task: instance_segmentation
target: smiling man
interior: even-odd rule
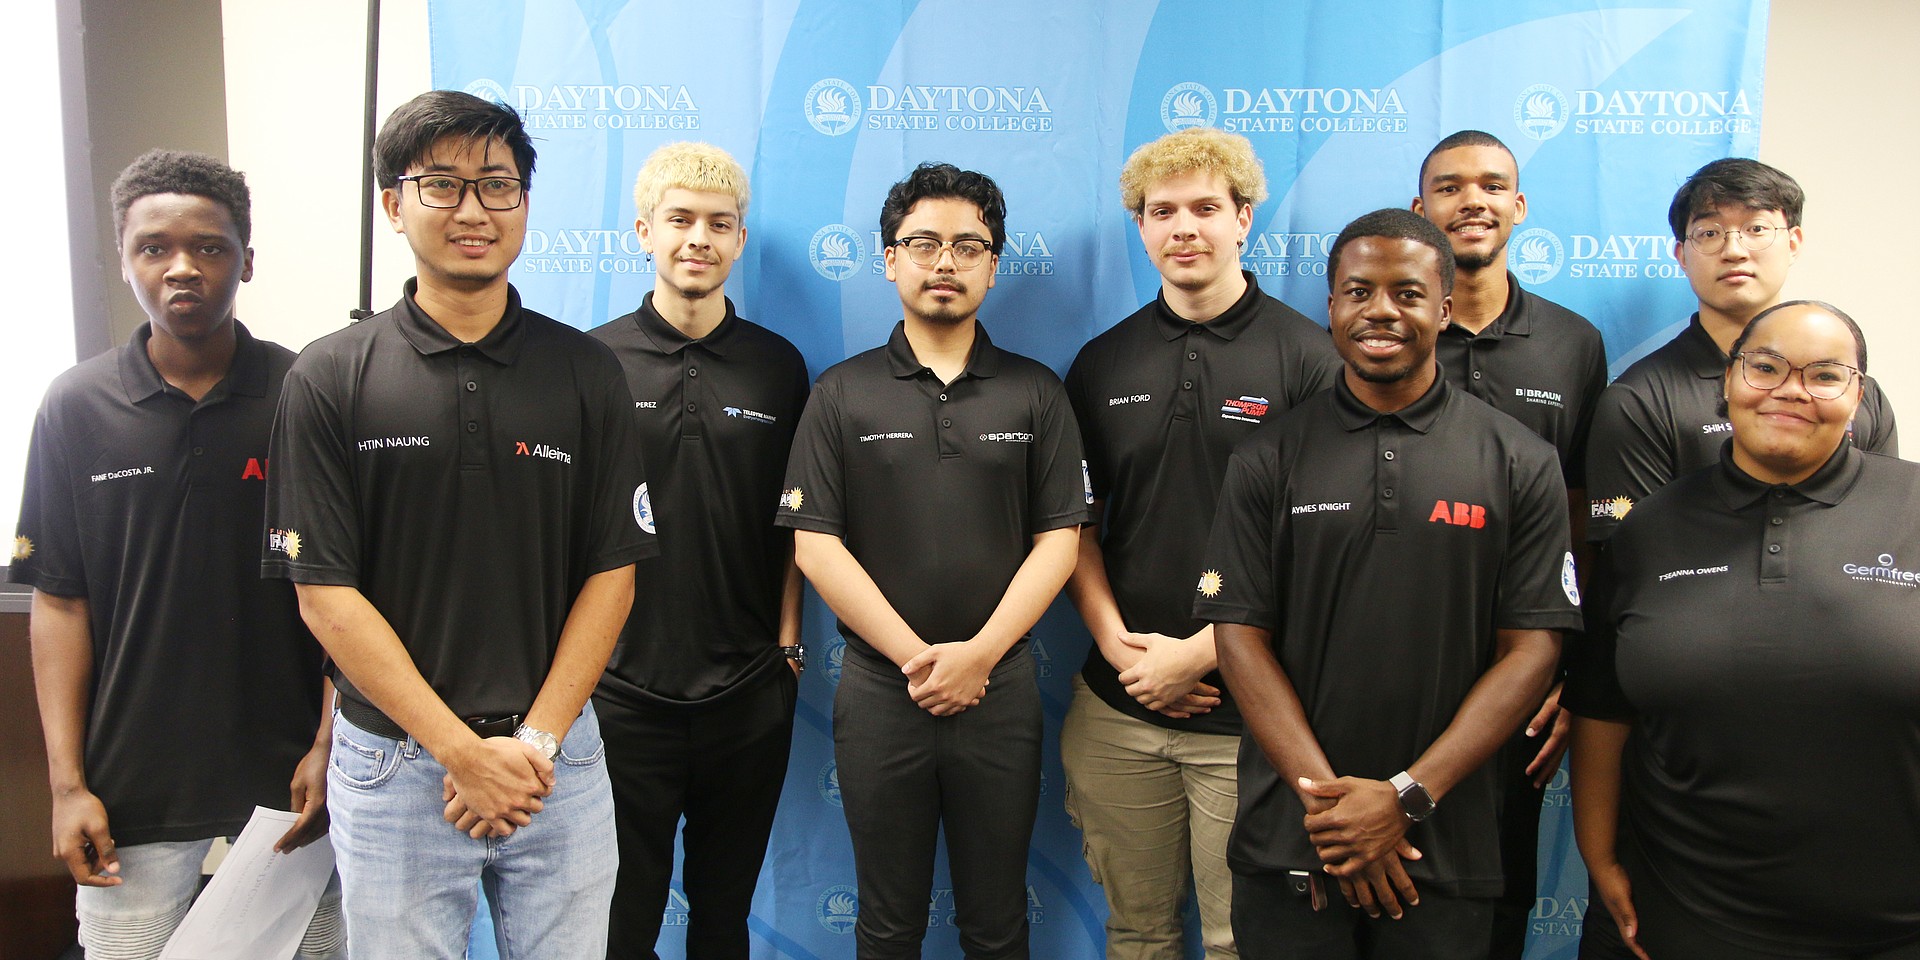
[[[1329,256],[1331,336],[1345,367],[1341,379],[1238,447],[1230,461],[1197,587],[1194,615],[1213,623],[1223,673],[1239,701],[1247,730],[1239,760],[1239,811],[1228,853],[1234,874],[1233,927],[1242,956],[1258,958],[1485,958],[1502,877],[1496,822],[1498,778],[1489,758],[1540,703],[1559,655],[1559,632],[1579,625],[1564,490],[1553,449],[1517,421],[1457,391],[1439,376],[1433,350],[1449,319],[1453,261],[1446,239],[1434,225],[1407,210],[1383,210],[1358,218],[1338,235]]]
[[[848,649],[834,707],[835,756],[858,882],[857,956],[864,960],[920,957],[938,837],[944,829],[962,950],[978,960],[1028,957],[1025,867],[1039,795],[1042,714],[1028,632],[1069,577],[1088,503],[1079,435],[1061,383],[1046,366],[994,346],[977,317],[1005,239],[1006,204],[997,185],[983,174],[929,162],[890,189],[880,215],[887,278],[894,282],[904,311],[887,344],[830,367],[817,381],[795,442],[777,523],[794,529],[797,563],[838,619]]]
[[[600,677],[633,598],[633,564],[656,552],[630,396],[618,361],[602,343],[523,307],[506,274],[523,241],[535,153],[514,111],[463,93],[436,91],[412,99],[390,115],[374,145],[382,208],[413,251],[417,272],[396,307],[310,345],[291,369],[275,427],[264,569],[296,584],[303,616],[332,657],[339,696],[329,774],[336,849],[356,958],[464,957],[480,883],[487,883],[500,955],[505,958],[603,958],[616,859],[613,807],[598,725],[588,697]]]
[[[53,805],[53,849],[76,880],[80,942],[93,957],[157,957],[200,889],[203,862],[215,838],[235,836],[258,806],[289,806],[301,816],[276,846],[289,851],[322,836],[327,828],[325,767],[330,727],[322,710],[322,652],[300,621],[292,589],[257,577],[259,524],[264,504],[269,432],[292,352],[253,337],[234,315],[237,292],[253,273],[249,189],[242,175],[211,156],[155,150],[138,158],[118,176],[110,193],[123,277],[148,318],[126,346],[75,366],[52,384],[35,422],[10,578],[35,587],[30,622],[35,682],[49,763]],[[299,955],[344,955],[337,889],[324,897]]]
[[[684,816],[683,887],[689,904],[685,951],[689,960],[748,956],[750,907],[787,767],[797,683],[805,659],[800,643],[800,592],[790,533],[772,524],[785,464],[808,389],[805,361],[788,340],[738,315],[723,286],[747,242],[748,175],[728,153],[710,144],[682,142],[659,147],[643,164],[635,183],[638,238],[656,266],[655,284],[636,310],[590,332],[613,348],[626,372],[656,511],[661,555],[636,565],[638,583],[671,585],[639,596],[595,698],[609,754],[621,861],[612,910],[608,958],[654,958],[672,873],[676,832]]]

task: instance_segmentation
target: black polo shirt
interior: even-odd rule
[[[1090,498],[1078,429],[1058,376],[1034,360],[999,349],[976,322],[974,348],[962,373],[947,385],[914,357],[902,324],[896,324],[886,346],[861,353],[828,369],[817,380],[794,443],[776,524],[840,537],[903,620],[928,644],[969,640],[986,624],[1040,533],[1086,523]],[[841,622],[848,649],[879,663],[890,662]]]
[[[1262,424],[1330,385],[1342,369],[1328,331],[1262,291],[1249,273],[1245,295],[1225,312],[1205,323],[1193,323],[1172,312],[1163,295],[1083,346],[1065,381],[1085,443],[1094,497],[1106,505],[1102,542],[1107,574],[1122,617],[1130,630],[1187,637],[1206,625],[1193,616],[1191,582],[1213,521],[1220,483],[1232,448]],[[1115,710],[1169,729],[1236,735],[1242,731],[1238,709],[1216,670],[1203,680],[1222,689],[1222,704],[1210,713],[1179,721],[1145,708],[1126,692],[1115,669],[1095,646],[1090,649],[1082,673],[1090,689]]]
[[[479,343],[461,344],[415,305],[411,280],[397,306],[309,345],[290,371],[273,435],[274,469],[269,487],[264,572],[300,583],[357,587],[392,626],[425,679],[456,714],[467,717],[524,714],[541,687],[571,605],[588,576],[654,555],[653,518],[633,424],[632,401],[618,362],[606,345],[522,306],[515,290],[499,324]],[[342,696],[372,708],[348,677],[334,671]]]
[[[1712,465],[1732,426],[1718,410],[1724,395],[1722,379],[1729,359],[1708,334],[1695,313],[1688,327],[1671,341],[1632,365],[1604,392],[1596,408],[1588,453],[1588,496],[1591,504],[1586,539],[1597,542],[1609,539],[1618,521],[1641,500],[1678,476]],[[1849,435],[1853,444],[1868,451],[1898,456],[1894,412],[1874,380],[1865,379],[1862,399]]]
[[[1843,445],[1820,471],[1796,486],[1769,486],[1740,471],[1724,452],[1718,464],[1682,477],[1642,501],[1615,531],[1608,552],[1618,589],[1611,611],[1619,633],[1605,660],[1618,669],[1593,683],[1569,683],[1578,712],[1633,721],[1623,760],[1623,834],[1670,891],[1715,936],[1769,955],[1863,956],[1920,939],[1920,617],[1920,466]]]
[[[713,701],[785,665],[776,645],[790,536],[772,523],[791,443],[808,391],[805,359],[786,339],[737,315],[729,299],[723,321],[704,337],[692,341],[658,314],[649,292],[638,310],[590,331],[618,356],[634,399],[635,421],[649,476],[660,554],[635,566],[641,590],[597,694],[632,704],[689,704]]]
[[[236,321],[237,347],[229,375],[197,402],[162,379],[147,355],[151,327],[143,324],[125,347],[81,363],[52,382],[35,422],[10,578],[53,595],[85,598],[89,604],[93,664],[84,753],[87,784],[107,808],[114,839],[122,846],[234,834],[247,822],[255,805],[283,807],[294,768],[312,745],[320,714],[322,652],[302,623],[290,584],[262,581],[257,574],[258,541],[265,496],[269,432],[292,352],[255,338]]]
[[[1194,615],[1213,622],[1243,623],[1274,631],[1276,657],[1303,703],[1309,724],[1337,774],[1386,780],[1415,762],[1450,724],[1467,693],[1493,663],[1498,629],[1571,630],[1579,625],[1563,482],[1553,449],[1518,422],[1438,381],[1420,400],[1395,414],[1378,414],[1360,402],[1342,380],[1242,443],[1231,458],[1200,577]],[[1502,892],[1495,765],[1489,762],[1450,791],[1436,816],[1411,828],[1407,838],[1426,855],[1405,865],[1414,880],[1458,895],[1490,897]],[[1229,846],[1229,863],[1242,873],[1317,868],[1320,862],[1301,824],[1305,809],[1250,735],[1241,741],[1239,812]]]
[[[1477,335],[1454,323],[1440,333],[1435,354],[1450,383],[1515,418],[1556,447],[1567,487],[1577,490],[1585,484],[1584,458],[1594,407],[1607,382],[1606,350],[1600,333],[1586,318],[1529,291],[1509,272],[1509,296],[1503,312]]]

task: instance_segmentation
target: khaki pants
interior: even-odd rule
[[[1171,730],[1125,715],[1106,704],[1076,676],[1074,698],[1061,732],[1062,757],[1068,782],[1066,809],[1084,834],[1084,854],[1094,880],[1103,886],[1110,910],[1106,927],[1108,960],[1181,960],[1183,954],[1182,916],[1191,874],[1199,904],[1207,960],[1237,959],[1231,928],[1232,879],[1224,858],[1236,808],[1238,737]]]

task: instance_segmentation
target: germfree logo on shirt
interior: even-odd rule
[[[292,529],[270,529],[268,537],[268,550],[282,553],[290,559],[297,560],[303,548],[302,536]]]
[[[554,447],[541,443],[530,444],[525,441],[516,441],[514,455],[537,457],[556,461],[571,465],[574,460],[571,455]]]
[[[1920,586],[1920,571],[1903,569],[1898,566],[1893,555],[1889,553],[1882,553],[1871,563],[1844,563],[1841,567],[1843,573],[1853,580],[1913,588]]]
[[[1243,395],[1237,399],[1229,399],[1223,402],[1221,414],[1224,419],[1253,423],[1261,422],[1271,406],[1268,398],[1247,396]]]

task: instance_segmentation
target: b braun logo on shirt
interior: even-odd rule
[[[282,553],[290,559],[297,560],[302,551],[303,543],[302,536],[292,529],[270,529],[268,535],[268,547],[270,551]]]
[[[766,424],[773,424],[778,421],[775,416],[739,406],[726,406],[722,409],[726,417],[740,419],[751,422]]]
[[[1270,402],[1267,398],[1242,395],[1237,399],[1224,400],[1220,413],[1224,419],[1253,423],[1260,423],[1270,408]]]
[[[1842,564],[1841,569],[1850,579],[1913,588],[1920,585],[1920,571],[1899,568],[1892,553],[1881,553],[1872,564],[1862,564],[1848,563]]]
[[[150,466],[143,466],[91,475],[91,482],[95,483],[154,473],[154,468]]]
[[[1513,396],[1525,403],[1548,405],[1557,408],[1564,409],[1564,399],[1561,393],[1551,391],[1521,387],[1515,387]]]
[[[529,444],[525,441],[516,441],[514,452],[516,456],[532,456],[556,461],[571,465],[573,461],[572,455],[543,443]]]
[[[408,436],[364,439],[357,442],[356,449],[360,452],[366,452],[386,449],[415,447],[429,447],[431,443],[431,438],[427,436]]]
[[[1429,518],[1429,522],[1441,523],[1473,529],[1483,529],[1487,521],[1487,511],[1483,505],[1437,500]]]

